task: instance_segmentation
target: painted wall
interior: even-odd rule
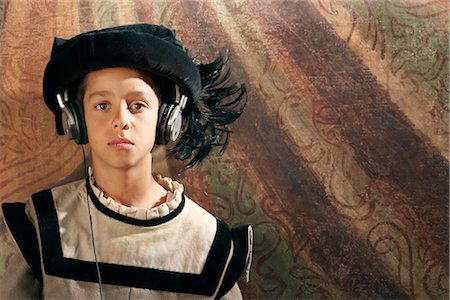
[[[241,285],[247,299],[366,299],[370,298],[401,299],[448,299],[449,250],[448,246],[449,146],[448,118],[449,98],[449,1],[387,0],[272,0],[148,1],[0,0],[0,200],[5,201],[22,199],[30,194],[51,186],[76,171],[82,160],[81,150],[75,144],[55,135],[53,117],[43,103],[41,93],[42,74],[48,58],[54,36],[70,37],[82,31],[108,26],[140,22],[161,23],[175,28],[193,56],[207,62],[225,47],[230,49],[233,78],[246,83],[250,95],[245,114],[234,126],[231,144],[224,155],[211,157],[195,170],[177,176],[178,163],[159,158],[159,170],[176,178],[186,185],[186,193],[230,224],[253,223],[256,233],[251,283]]]

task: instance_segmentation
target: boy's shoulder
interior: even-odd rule
[[[32,195],[32,199],[34,196],[34,198],[41,194],[46,193],[50,191],[55,199],[58,199],[62,197],[62,196],[66,197],[75,196],[79,194],[81,192],[85,192],[85,179],[81,179],[58,185],[53,187],[39,192]]]

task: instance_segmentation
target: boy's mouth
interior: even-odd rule
[[[131,149],[134,145],[134,143],[130,140],[126,138],[120,137],[114,139],[108,143],[108,146],[118,149],[127,150]]]

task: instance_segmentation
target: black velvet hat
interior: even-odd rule
[[[56,116],[56,125],[60,124],[61,112],[56,99],[56,94],[63,92],[89,72],[105,68],[116,67],[129,67],[144,71],[165,79],[178,85],[189,98],[187,108],[199,99],[201,88],[201,78],[197,66],[187,54],[181,42],[176,38],[175,31],[161,25],[145,24],[134,24],[114,27],[82,33],[68,40],[60,38],[55,38],[50,59],[44,72],[43,85],[43,94],[45,103]],[[57,128],[58,133],[62,134],[62,128]],[[161,93],[159,85],[157,89]]]

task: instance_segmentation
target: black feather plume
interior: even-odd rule
[[[184,130],[182,135],[175,147],[169,152],[180,160],[190,160],[185,166],[182,171],[187,169],[196,167],[216,147],[220,148],[219,155],[224,152],[228,144],[231,131],[227,126],[237,120],[242,113],[247,101],[247,95],[245,86],[234,83],[229,84],[230,78],[230,72],[225,66],[228,60],[228,52],[207,64],[198,64],[197,66],[201,76],[202,90],[199,101],[195,103],[185,121]]]

